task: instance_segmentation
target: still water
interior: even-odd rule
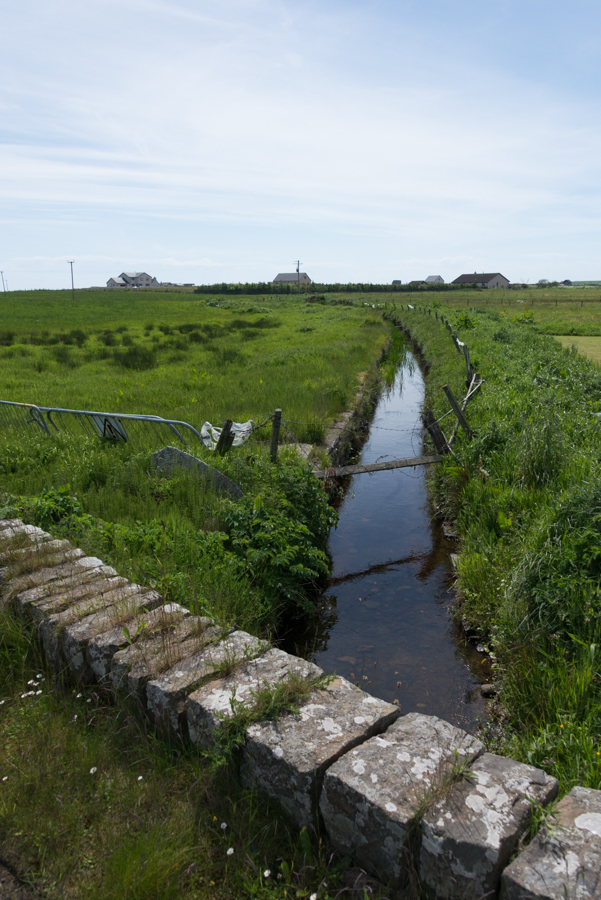
[[[313,660],[325,670],[365,684],[369,692],[386,700],[399,699],[403,713],[415,711],[438,716],[472,731],[485,710],[478,686],[485,678],[485,660],[467,643],[449,615],[453,597],[450,553],[455,549],[445,538],[428,505],[424,467],[353,476],[339,511],[340,521],[328,544],[333,564],[329,588],[322,597],[316,615],[287,641],[291,649]],[[398,369],[393,386],[380,398],[361,457],[362,463],[422,455],[421,405],[424,397],[424,382],[417,360],[408,348],[405,359]]]

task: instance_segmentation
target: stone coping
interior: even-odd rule
[[[400,897],[418,885],[424,897],[475,900],[484,896],[509,900],[601,899],[601,791],[576,787],[562,799],[535,839],[525,849],[522,844],[534,804],[543,807],[557,796],[558,782],[534,767],[488,753],[478,739],[436,717],[412,713],[402,716],[398,707],[365,693],[342,678],[334,676],[304,693],[295,711],[248,725],[239,770],[245,784],[279,802],[282,810],[295,826],[314,825],[325,830],[332,846],[388,887],[390,897]],[[38,528],[14,519],[0,521],[0,604],[28,623],[40,641],[50,668],[78,683],[104,684],[139,697],[154,725],[179,740],[210,748],[227,718],[252,706],[257,692],[273,690],[290,678],[314,678],[324,673],[316,665],[278,650],[242,631],[226,630],[178,605],[166,603],[156,591],[130,583],[108,565]]]

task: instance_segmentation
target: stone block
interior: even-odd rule
[[[147,638],[155,632],[163,631],[168,627],[172,628],[184,618],[190,615],[188,610],[176,603],[171,603],[159,606],[150,612],[135,616],[132,620],[118,625],[91,638],[87,647],[87,660],[96,680],[101,683],[110,677],[111,666],[114,655],[119,651],[132,645],[143,636]]]
[[[158,471],[166,475],[171,475],[182,469],[193,473],[203,479],[209,480],[217,493],[226,493],[234,499],[239,499],[243,497],[243,490],[228,477],[218,470],[190,454],[171,446],[168,446],[152,454],[151,458],[153,467]]]
[[[112,630],[121,623],[120,627],[123,633],[123,626],[141,611],[154,609],[162,603],[162,596],[157,592],[131,584],[103,596],[103,600],[112,605],[73,621],[72,607],[58,616],[69,616],[72,621],[61,630],[61,622],[57,622],[61,641],[62,657],[72,676],[78,682],[85,680],[94,682],[94,674],[88,662],[87,648],[90,641],[108,630]]]
[[[135,596],[145,591],[137,585],[126,584],[108,592],[96,594],[92,593],[59,612],[48,615],[41,620],[38,627],[38,633],[50,665],[57,670],[63,667],[64,659],[62,647],[66,631],[69,627],[94,614],[104,613],[104,617],[93,619],[96,623],[104,622],[104,630],[118,620],[121,610],[127,610],[128,603],[133,604]],[[160,596],[155,592],[150,592],[151,602],[160,603]]]
[[[536,837],[503,873],[501,885],[501,900],[588,900],[599,900],[601,896],[601,791],[575,786],[558,804],[549,821],[549,828],[543,827]]]
[[[6,519],[0,520],[0,532],[5,531],[9,531],[14,530],[23,524],[21,520],[15,518],[13,519]]]
[[[50,608],[54,600],[62,598],[68,606],[71,599],[80,599],[89,595],[96,586],[109,582],[114,586],[127,583],[127,579],[117,576],[113,568],[106,566],[100,566],[88,568],[74,566],[66,569],[62,577],[53,579],[52,581],[23,590],[11,596],[13,610],[26,620],[33,616],[37,622],[43,615],[36,614],[36,608],[48,603]]]
[[[249,726],[247,733],[247,740],[243,752],[241,775],[244,783],[278,800],[284,810],[297,827],[307,826],[315,822],[321,788],[326,770],[342,756],[390,726],[400,714],[399,708],[363,692],[343,678],[338,677],[325,687],[311,693],[299,708],[299,713],[285,713],[276,720]]]
[[[320,805],[324,823],[332,845],[342,853],[352,855],[357,863],[381,881],[401,888],[414,866],[413,845],[419,834],[418,822],[429,801],[458,765],[469,764],[484,752],[484,746],[479,740],[439,718],[411,713],[398,720],[382,735],[374,737],[340,759],[326,773]]]
[[[128,584],[127,579],[117,576],[105,578],[97,577],[79,581],[71,587],[50,593],[49,588],[59,584],[55,582],[45,590],[43,598],[29,604],[29,615],[36,631],[43,618],[51,614],[64,611],[77,602],[81,602],[92,596],[96,596],[100,594],[107,594],[119,588],[125,588]],[[19,596],[15,601],[19,601]]]
[[[319,676],[323,671],[315,665],[278,649],[271,649],[264,655],[241,666],[229,675],[211,681],[192,693],[186,700],[186,716],[189,736],[193,743],[203,746],[210,745],[215,731],[220,727],[221,717],[232,715],[232,700],[245,706],[251,706],[254,699],[253,695],[264,686],[274,687],[293,674],[302,678]]]
[[[46,539],[42,541],[36,539],[32,540],[28,538],[25,546],[20,545],[9,548],[0,552],[0,565],[5,565],[17,563],[27,560],[32,554],[38,554],[43,557],[74,549],[69,541],[52,539],[49,534]],[[43,558],[40,565],[46,565],[47,561]]]
[[[44,585],[56,580],[73,576],[80,576],[84,569],[93,569],[104,568],[105,574],[117,575],[116,571],[109,567],[105,567],[102,561],[94,557],[88,557],[79,549],[69,550],[69,560],[53,566],[41,568],[29,573],[12,578],[7,582],[4,591],[4,602],[9,603],[18,594],[31,588]]]
[[[185,735],[185,705],[188,695],[196,690],[202,681],[212,676],[217,677],[224,668],[230,669],[266,651],[269,645],[243,631],[236,631],[215,643],[213,636],[207,641],[204,634],[195,640],[188,640],[181,646],[189,651],[189,655],[181,658],[175,665],[147,684],[147,705],[151,718],[162,731]]]
[[[165,672],[180,659],[188,655],[189,641],[205,641],[217,638],[221,633],[221,629],[213,626],[209,618],[191,616],[173,625],[170,620],[166,628],[157,625],[158,630],[142,634],[135,643],[120,650],[112,657],[110,678],[115,688],[137,696],[145,701],[147,682]]]
[[[529,822],[533,801],[544,806],[554,799],[558,791],[558,781],[534,767],[486,752],[473,763],[460,779],[442,791],[442,795],[426,810],[422,820],[422,838],[419,867],[420,878],[429,895],[437,900],[477,900],[485,895],[496,896],[501,875]]]

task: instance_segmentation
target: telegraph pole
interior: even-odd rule
[[[68,261],[69,265],[70,263],[71,271],[72,291],[72,296],[73,302],[75,298],[74,293],[74,286],[73,267],[74,261]]]
[[[296,270],[297,274],[297,288],[299,294],[300,292],[300,267],[301,261],[297,259],[297,266]]]
[[[3,291],[6,292],[6,285],[4,279],[4,275],[3,271],[0,273],[2,277]]]

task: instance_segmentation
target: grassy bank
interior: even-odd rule
[[[291,832],[279,813],[240,788],[234,764],[219,767],[183,746],[168,746],[146,730],[142,714],[107,694],[88,691],[81,696],[52,684],[33,645],[8,614],[0,615],[0,814],[0,855],[46,897],[139,900],[184,898],[334,898],[343,887],[348,861],[333,859],[317,835]],[[305,304],[303,299],[252,306],[183,295],[137,296],[77,296],[73,306],[65,294],[23,297],[20,307],[4,307],[0,340],[0,397],[48,404],[163,414],[201,424],[204,419],[219,423],[227,416],[242,420],[279,406],[296,438],[318,442],[330,420],[354,403],[359,385],[368,399],[394,371],[401,344],[371,305]],[[98,439],[15,431],[0,434],[0,517],[17,515],[97,555],[131,579],[157,588],[164,596],[223,623],[269,638],[306,610],[328,573],[327,538],[336,517],[322,488],[291,445],[281,447],[277,466],[268,459],[268,431],[222,458],[194,446],[193,451],[231,477],[244,490],[243,500],[233,501],[184,472],[166,479],[152,470],[149,446],[103,442]]]
[[[539,766],[559,778],[564,792],[576,783],[601,788],[601,684],[599,646],[601,642],[601,480],[600,425],[596,414],[601,408],[601,373],[596,365],[549,337],[539,334],[527,320],[485,306],[444,311],[470,349],[472,361],[487,382],[467,411],[476,436],[470,444],[461,433],[454,447],[456,456],[437,468],[431,479],[432,494],[447,518],[454,520],[461,539],[459,574],[460,613],[485,636],[496,658],[496,676],[502,684],[497,725],[489,730],[493,747]],[[428,401],[438,416],[449,409],[440,386],[449,382],[457,396],[465,394],[465,364],[456,351],[447,330],[432,317],[405,310],[396,316],[420,344],[429,368],[427,379]]]

